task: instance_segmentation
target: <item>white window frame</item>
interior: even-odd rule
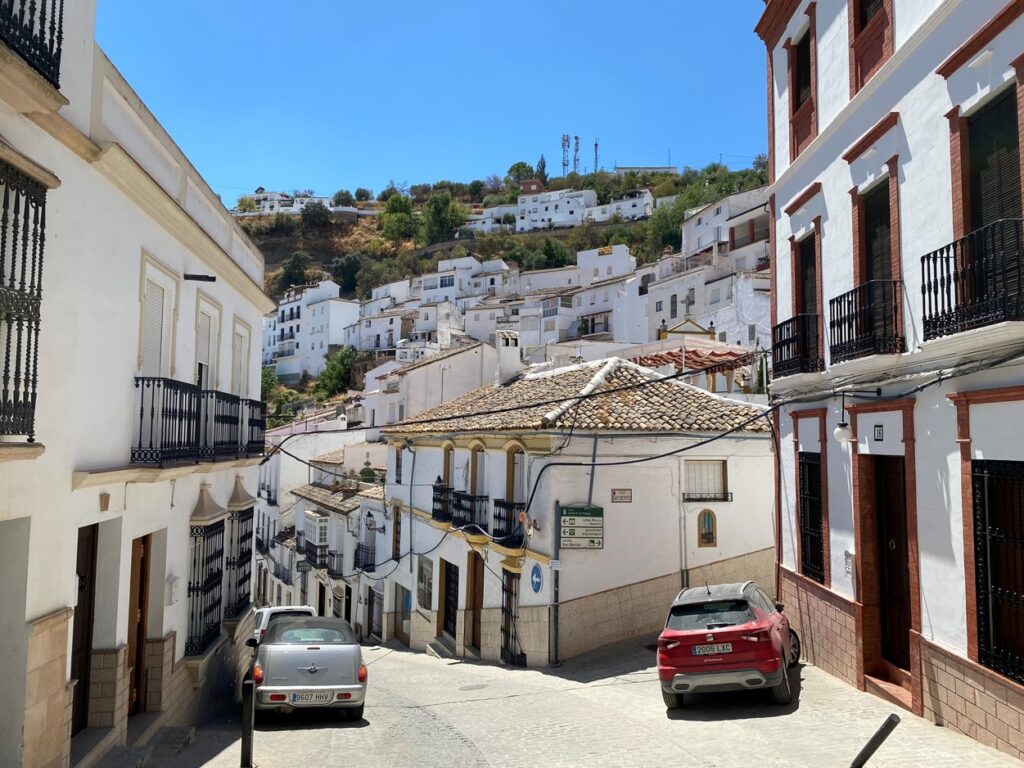
[[[176,371],[176,358],[177,326],[179,314],[180,278],[175,272],[159,261],[150,253],[143,251],[140,274],[139,297],[139,315],[137,361],[137,370],[142,371],[143,359],[145,297],[147,281],[151,281],[164,290],[164,313],[162,333],[161,358],[159,375],[163,377],[172,377]]]

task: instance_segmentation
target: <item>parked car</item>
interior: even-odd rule
[[[800,642],[796,632],[791,629],[781,603],[775,602],[754,582],[694,587],[680,591],[670,608],[665,627],[658,640],[657,664],[665,706],[673,710],[684,704],[684,694],[770,688],[777,704],[791,703],[792,693],[787,669],[795,665],[800,659]]]
[[[260,711],[274,710],[289,711],[312,708],[336,709],[352,720],[362,720],[368,674],[362,659],[360,646],[349,623],[341,619],[317,617],[293,617],[274,620],[262,642],[248,641],[257,647],[256,659],[252,669],[252,678],[255,684],[255,710]]]
[[[256,617],[255,621],[254,636],[257,642],[262,641],[271,623],[281,618],[301,616],[316,616],[315,608],[307,605],[302,606],[271,606],[255,609]]]

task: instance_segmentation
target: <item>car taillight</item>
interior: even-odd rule
[[[264,680],[264,673],[262,667],[258,664],[256,664],[253,669],[252,676],[253,681],[257,684],[261,684]]]
[[[358,683],[366,683],[368,677],[368,673],[366,665],[361,665],[359,669],[358,676]]]
[[[759,630],[755,632],[741,636],[740,639],[750,642],[771,642],[770,632],[765,629],[763,630]]]
[[[260,635],[259,639],[261,642],[264,638],[266,633],[266,629],[261,629],[260,631]]]
[[[659,639],[658,645],[659,651],[668,651],[673,649],[677,647],[681,644],[680,641],[671,640]]]

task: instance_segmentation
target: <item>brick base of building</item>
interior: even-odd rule
[[[25,717],[23,729],[24,752],[22,758],[23,768],[57,768],[68,765],[70,761],[71,706],[74,684],[66,680],[68,636],[72,611],[64,609],[31,622],[27,652]]]
[[[785,612],[801,640],[803,658],[818,667],[858,688],[858,653],[856,631],[855,604],[831,592],[822,586],[800,575],[779,566],[780,594],[778,598],[785,606]]]
[[[1024,758],[1024,686],[1019,685],[978,664],[923,639],[921,645],[924,715],[932,721],[968,736],[1019,759]]]

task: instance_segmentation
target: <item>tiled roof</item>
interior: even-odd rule
[[[718,433],[734,428],[765,411],[764,407],[728,399],[676,380],[666,380],[654,371],[616,357],[527,375],[506,385],[489,385],[431,409],[405,422],[386,427],[381,431],[391,434],[409,433],[428,434],[459,432],[519,431],[544,429],[637,432],[685,432]],[[770,425],[763,418],[742,427],[746,433],[767,433]],[[601,395],[605,391],[628,386],[633,388]],[[596,396],[578,399],[594,392]]]
[[[742,366],[749,365],[752,361],[752,352],[740,349],[708,349],[692,348],[666,351],[630,358],[630,361],[645,367],[656,368],[668,365],[673,365],[684,370],[711,370],[715,372],[729,370]]]
[[[332,465],[340,465],[344,464],[345,454],[344,448],[326,453],[316,457],[312,461],[315,463],[320,463]]]
[[[358,509],[359,503],[353,496],[346,497],[341,491],[336,492],[331,489],[316,485],[308,484],[292,490],[292,494],[305,500],[312,502],[325,509],[345,514]]]
[[[289,526],[279,530],[273,539],[285,547],[294,550],[296,547],[296,532],[294,526]]]
[[[394,375],[403,376],[409,372],[438,361],[449,358],[467,351],[479,348],[483,346],[482,341],[468,346],[462,347],[435,355],[424,358],[416,362],[394,371],[389,375]]]
[[[364,497],[370,499],[383,500],[385,495],[385,490],[383,486],[375,485],[368,488],[363,489],[358,492],[358,496]]]

